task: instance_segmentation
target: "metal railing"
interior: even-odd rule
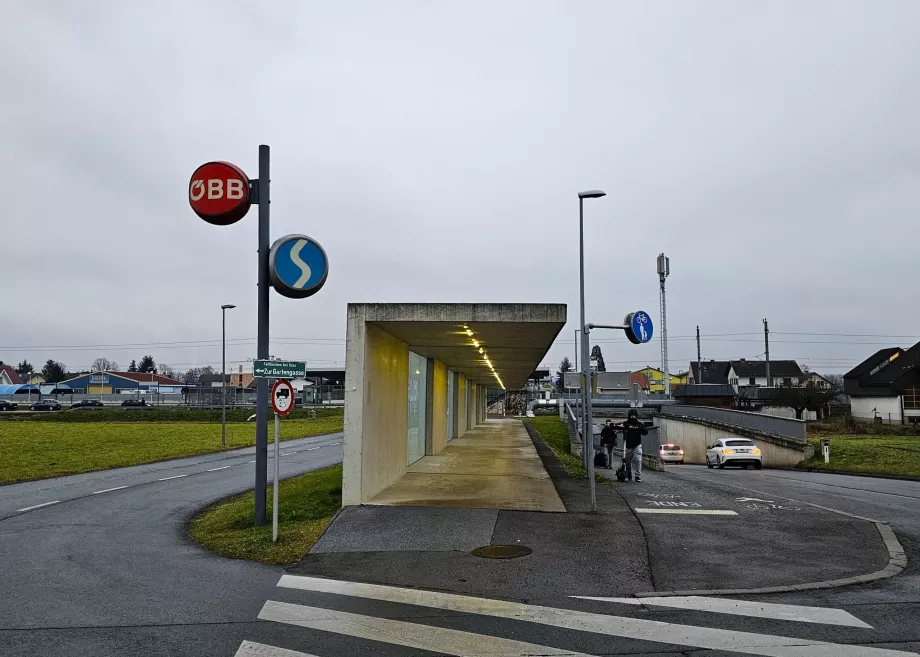
[[[665,417],[678,416],[709,421],[721,424],[753,430],[786,437],[797,441],[806,442],[806,422],[803,420],[766,415],[758,413],[706,407],[678,405],[662,408],[661,415]]]

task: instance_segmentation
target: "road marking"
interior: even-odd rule
[[[164,481],[180,478],[189,476],[186,474],[180,474],[182,475],[179,475],[168,477],[158,479],[157,481]]]
[[[129,487],[126,485],[123,486],[115,487],[98,491],[91,493],[92,495],[96,495],[105,493],[120,490]]]
[[[758,498],[744,497],[735,498],[737,502],[757,502],[770,504],[775,503],[771,500],[766,500]]]
[[[249,460],[251,461],[248,461],[248,463],[254,463],[257,461],[253,460]]]
[[[636,513],[651,514],[673,514],[696,515],[708,515],[731,516],[738,516],[737,512],[729,510],[686,509],[670,508],[635,508]]]
[[[606,602],[612,602],[637,606],[648,605],[703,611],[735,615],[810,623],[847,626],[872,629],[872,626],[862,621],[845,611],[840,609],[756,602],[721,598],[694,596],[679,596],[664,598],[637,598],[570,596],[574,598]]]
[[[243,641],[234,657],[317,657],[314,655],[301,652],[248,641]]]
[[[311,451],[316,450],[322,448],[320,447],[311,447],[313,448],[309,448],[305,451]]]
[[[273,601],[267,601],[258,615],[259,619],[277,622],[428,651],[433,653],[469,657],[475,656],[528,657],[536,655],[545,656],[590,657],[584,653],[558,649],[515,640],[452,629],[368,616],[333,610]]]
[[[920,657],[915,653],[858,645],[836,644],[814,640],[677,624],[637,618],[615,616],[429,591],[291,575],[283,575],[277,586],[413,605],[529,622],[584,632],[706,649],[776,657]]]
[[[225,466],[206,470],[206,472],[212,472],[227,469],[233,466],[227,465],[229,466]]]
[[[23,508],[17,510],[17,512],[24,512],[44,507],[57,504],[61,501],[52,501],[27,507]]]

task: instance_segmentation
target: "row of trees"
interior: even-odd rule
[[[177,371],[169,365],[156,363],[152,355],[143,355],[139,362],[132,359],[127,369],[128,372],[132,372],[162,374],[171,378],[175,378],[185,381],[197,381],[202,374],[214,374],[213,368],[209,366],[201,368],[193,368],[183,373]],[[26,377],[33,373],[39,373],[47,382],[56,383],[80,375],[80,371],[69,371],[64,363],[49,358],[40,369],[24,359],[12,368],[22,377]],[[119,364],[115,361],[104,357],[94,359],[89,371],[105,371],[114,372],[121,371]],[[0,365],[6,364],[0,359]]]

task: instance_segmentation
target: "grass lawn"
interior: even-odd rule
[[[279,540],[273,544],[271,522],[261,527],[254,527],[254,494],[250,492],[225,500],[205,509],[192,519],[189,530],[192,538],[204,547],[222,556],[285,566],[298,561],[320,536],[341,506],[342,465],[332,467],[304,474],[281,482],[279,489]],[[268,496],[267,517],[271,517],[273,503],[271,491]]]
[[[920,437],[872,435],[834,435],[822,436],[830,439],[830,463],[825,466],[819,440],[813,438],[810,442],[815,446],[815,457],[802,463],[797,467],[846,471],[870,474],[882,474],[920,477]]]
[[[0,484],[153,462],[255,445],[255,422],[227,423],[228,448],[221,447],[221,428],[219,423],[187,422],[72,422],[19,421],[0,423]],[[284,419],[281,423],[281,439],[290,439],[342,431],[344,416],[340,413],[309,419]],[[274,429],[269,425],[270,441]]]
[[[567,425],[556,416],[542,416],[524,419],[524,422],[537,432],[551,449],[566,471],[570,475],[582,478],[587,478],[587,473],[580,457],[569,452],[570,443]]]

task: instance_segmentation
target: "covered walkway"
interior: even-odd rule
[[[514,419],[493,419],[471,429],[460,438],[453,440],[438,454],[426,456],[411,465],[401,478],[366,503],[375,505],[426,506],[557,512],[566,511],[522,422]]]

